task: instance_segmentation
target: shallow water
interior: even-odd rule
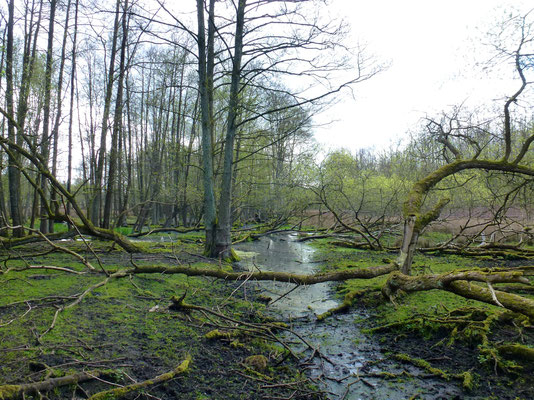
[[[390,361],[374,363],[384,357],[377,342],[361,332],[357,322],[369,317],[364,310],[355,309],[348,313],[332,316],[321,322],[316,321],[316,316],[339,304],[332,283],[296,287],[292,284],[276,282],[259,282],[262,294],[272,299],[267,308],[275,316],[288,322],[293,330],[315,346],[324,357],[316,357],[305,364],[310,377],[320,383],[331,399],[406,399],[418,394],[418,399],[442,399],[465,398],[461,389],[453,383],[431,378],[403,380],[386,380],[382,378],[371,377],[367,375],[383,372],[399,373],[404,370],[416,376],[426,372],[405,365],[399,366]],[[312,274],[318,270],[318,264],[313,262],[314,249],[308,244],[297,242],[296,234],[275,234],[253,242],[241,243],[235,247],[242,259],[240,266],[251,270],[282,271],[303,274]],[[293,348],[295,352],[301,352],[304,360],[311,355],[311,350],[301,344],[294,344]]]

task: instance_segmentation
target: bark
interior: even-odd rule
[[[206,40],[204,18],[204,4],[203,0],[197,0],[198,38],[197,36],[198,50],[198,63],[200,102],[201,111],[202,145],[203,182],[204,192],[203,200],[204,206],[204,223],[206,232],[205,249],[206,256],[216,256],[215,236],[216,222],[216,211],[214,189],[213,158],[213,78],[214,50],[213,46],[214,34],[214,6],[215,0],[210,0],[209,9],[209,13],[208,46],[206,48]]]
[[[396,265],[390,264],[375,267],[355,269],[349,269],[340,271],[310,275],[294,274],[292,273],[267,271],[263,272],[226,272],[220,269],[204,268],[193,268],[186,266],[160,266],[156,265],[148,266],[139,266],[126,272],[130,273],[147,273],[170,274],[184,274],[188,276],[199,276],[212,277],[227,280],[264,280],[292,283],[298,285],[308,285],[331,281],[343,281],[349,279],[370,279],[390,273],[397,269]]]
[[[168,381],[188,371],[191,363],[191,356],[188,355],[185,360],[174,369],[173,370],[155,377],[151,379],[118,388],[105,391],[95,394],[88,399],[90,400],[99,400],[118,399],[126,396],[127,394],[141,389]]]
[[[16,123],[14,119],[14,99],[13,94],[14,88],[13,75],[14,29],[14,0],[10,0],[8,6],[7,38],[6,49],[6,101],[8,124],[8,137],[10,142],[16,143],[17,141],[15,130]],[[12,224],[15,228],[13,230],[13,235],[17,237],[24,236],[24,231],[22,227],[22,214],[20,206],[21,202],[20,173],[16,165],[18,156],[13,153],[13,156],[8,156],[8,173],[9,195],[9,200]]]
[[[44,89],[43,120],[43,129],[41,139],[41,154],[43,162],[48,166],[50,151],[50,136],[49,138],[50,124],[51,93],[52,89],[51,87],[53,52],[53,39],[55,23],[55,15],[57,0],[51,0],[50,5],[50,10],[48,34],[48,40],[46,62]],[[40,231],[45,234],[49,232],[48,217],[48,208],[46,204],[44,204],[47,200],[41,198],[40,215]],[[44,193],[46,198],[48,188],[47,181],[43,176],[41,179],[41,189]]]
[[[94,379],[99,377],[101,373],[98,371],[91,372],[82,372],[57,378],[53,378],[38,382],[26,384],[14,385],[0,385],[0,399],[5,400],[13,400],[24,399],[29,395],[41,396],[42,398],[41,392],[49,391],[62,386],[72,385]]]
[[[227,121],[227,129],[224,153],[224,161],[219,208],[216,237],[216,255],[222,259],[233,260],[234,258],[231,251],[231,232],[232,178],[234,154],[234,145],[237,128],[237,119],[239,103],[239,86],[241,74],[241,64],[243,48],[244,13],[246,4],[246,0],[239,0],[237,11],[234,52],[233,57],[233,66],[232,70],[229,103]]]
[[[52,173],[55,177],[57,174],[58,152],[59,127],[61,122],[62,110],[62,100],[63,76],[65,64],[68,32],[71,4],[71,0],[68,0],[65,16],[65,22],[63,34],[62,43],[57,91],[57,97],[55,121],[52,130]],[[59,204],[57,198],[57,193],[55,190],[51,190],[50,202],[53,210],[59,210]],[[49,222],[48,232],[54,232],[54,219],[49,219],[48,224]],[[74,80],[72,80],[72,84],[74,87]]]
[[[396,272],[390,276],[383,289],[383,294],[391,300],[399,291],[408,292],[413,292],[437,289],[448,291],[464,297],[499,306],[525,315],[534,320],[534,300],[493,289],[492,284],[497,283],[519,283],[530,284],[523,271],[504,271],[476,270],[474,271],[455,271],[444,274],[434,274],[411,276]],[[486,283],[485,287],[474,282]]]
[[[466,170],[475,169],[513,173],[534,177],[534,169],[514,162],[476,159],[462,160],[464,159],[458,159],[434,171],[414,184],[404,204],[405,229],[401,248],[398,259],[398,263],[403,273],[408,274],[411,272],[411,265],[417,242],[418,237],[421,232],[429,223],[438,218],[440,213],[444,206],[448,203],[449,199],[443,199],[429,211],[425,213],[422,212],[423,201],[431,189],[444,179],[461,171]]]
[[[78,26],[78,19],[79,1],[75,0],[75,4],[74,27],[72,51],[71,55],[72,61],[70,79],[70,95],[68,133],[68,149],[67,182],[66,187],[67,191],[71,192],[72,176],[72,167],[73,127],[74,101],[75,93],[76,61],[77,36]],[[70,203],[67,203],[66,214],[69,215],[71,210]],[[82,160],[83,158],[83,142],[82,144]],[[85,180],[85,170],[83,179]]]
[[[106,229],[110,228],[111,213],[116,181],[116,172],[119,155],[117,151],[119,132],[122,128],[123,94],[124,82],[126,66],[126,52],[128,33],[128,23],[127,18],[128,4],[128,0],[126,0],[123,6],[122,25],[122,35],[119,72],[116,96],[111,148],[109,161],[108,180],[104,207],[102,227]]]
[[[104,109],[102,119],[102,125],[100,142],[100,146],[97,157],[97,163],[95,171],[94,188],[94,195],[91,201],[90,214],[91,221],[96,225],[100,225],[100,214],[102,195],[102,185],[103,179],[107,145],[106,144],[108,128],[108,122],[111,110],[111,105],[115,66],[115,61],[117,50],[117,44],[119,28],[119,14],[121,0],[117,0],[116,5],[114,26],[110,59],[106,84],[106,91],[104,103]]]

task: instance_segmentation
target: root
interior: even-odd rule
[[[433,376],[437,376],[448,381],[449,380],[454,379],[461,380],[463,388],[467,390],[472,390],[474,382],[474,378],[471,372],[467,371],[455,374],[448,373],[438,368],[432,367],[430,363],[423,359],[415,358],[403,353],[393,354],[392,358],[393,358],[401,362],[409,363],[415,366],[424,370]]]

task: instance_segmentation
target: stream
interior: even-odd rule
[[[304,365],[311,379],[319,383],[330,399],[406,399],[412,397],[422,399],[443,399],[466,398],[461,388],[454,383],[432,378],[394,379],[372,376],[383,372],[399,373],[405,370],[414,376],[424,375],[425,371],[406,365],[401,366],[389,360],[375,362],[385,358],[376,339],[361,332],[358,322],[370,317],[363,309],[353,309],[348,313],[334,315],[321,322],[317,321],[315,315],[320,314],[339,304],[334,285],[328,282],[314,285],[296,287],[292,284],[276,282],[252,283],[263,295],[272,298],[266,309],[272,316],[287,322],[292,330],[303,337],[321,352],[322,357],[315,357]],[[234,247],[241,258],[239,265],[242,269],[272,271],[282,271],[303,274],[311,274],[318,271],[320,265],[313,261],[314,249],[310,245],[296,241],[297,234],[274,234],[253,242],[242,243]],[[301,353],[303,361],[310,357],[311,350],[291,337],[286,337],[295,353]]]

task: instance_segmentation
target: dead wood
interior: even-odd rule
[[[187,233],[204,230],[204,227],[194,227],[190,228],[156,228],[148,231],[129,234],[128,237],[135,238],[141,237],[153,234],[164,233]]]
[[[0,400],[11,400],[24,399],[26,395],[38,395],[42,392],[46,392],[62,386],[70,385],[79,383],[94,379],[101,374],[98,370],[91,372],[81,372],[57,378],[52,378],[39,382],[16,385],[0,385]]]
[[[532,348],[517,344],[508,344],[502,345],[497,347],[499,354],[504,357],[520,361],[525,361],[530,363],[534,362],[534,349]]]
[[[118,399],[124,397],[129,393],[168,381],[188,371],[191,361],[191,356],[187,355],[185,360],[174,369],[166,373],[157,376],[151,379],[125,386],[97,393],[91,396],[88,400],[95,400]]]
[[[249,273],[251,272],[226,272],[221,269],[205,268],[193,268],[186,266],[163,266],[159,265],[145,266],[139,266],[126,272],[130,273],[137,273],[182,274],[189,276],[199,276],[212,277],[231,281],[248,279],[251,280],[265,280],[292,283],[298,285],[308,285],[331,281],[342,281],[350,279],[370,279],[393,272],[398,269],[395,264],[389,264],[369,268],[349,269],[333,272],[310,275],[295,274],[283,272],[264,271]]]
[[[437,289],[448,291],[464,297],[499,306],[524,315],[534,320],[534,301],[517,295],[496,290],[492,288],[492,283],[517,283],[530,284],[524,271],[520,270],[508,271],[477,270],[475,271],[455,271],[444,274],[431,274],[415,276],[409,276],[398,272],[392,273],[382,291],[386,297],[392,299],[399,291],[410,292],[423,291]],[[474,282],[485,283],[487,287]]]

